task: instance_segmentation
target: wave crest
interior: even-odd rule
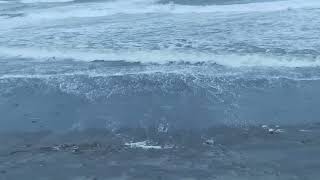
[[[86,61],[104,60],[109,61],[119,61],[147,63],[163,64],[173,62],[187,62],[192,63],[205,62],[214,63],[225,66],[234,67],[320,67],[320,59],[318,56],[310,57],[287,55],[276,55],[254,54],[220,54],[192,51],[185,51],[159,50],[137,51],[119,51],[107,50],[103,52],[77,51],[71,50],[63,51],[43,49],[21,48],[11,48],[1,47],[0,55],[7,58],[24,58],[38,61],[63,60]]]

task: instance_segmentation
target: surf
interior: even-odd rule
[[[201,62],[214,63],[229,67],[286,67],[290,68],[303,67],[320,67],[320,60],[318,56],[313,57],[288,55],[270,55],[255,53],[257,54],[241,54],[231,53],[225,54],[219,53],[192,51],[164,50],[148,50],[144,51],[130,50],[120,50],[116,51],[111,49],[98,52],[93,50],[86,50],[86,51],[67,49],[69,50],[61,50],[53,49],[53,50],[42,48],[43,49],[35,48],[18,48],[0,47],[0,55],[8,59],[19,58],[29,59],[29,61],[60,61],[67,60],[88,62],[97,60],[114,61],[138,62],[146,64],[154,63],[159,64],[164,64],[172,62],[182,62],[197,63]]]

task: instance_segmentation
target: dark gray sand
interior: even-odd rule
[[[288,127],[265,126],[242,128],[220,127],[210,128],[200,132],[190,131],[159,132],[152,129],[125,129],[114,132],[94,129],[76,132],[56,133],[49,132],[9,133],[2,133],[0,137],[0,180],[114,180],[132,179],[141,180],[186,180],[203,179],[240,180],[244,179],[261,180],[277,179],[286,180],[317,180],[320,176],[320,124],[310,124],[301,126]]]

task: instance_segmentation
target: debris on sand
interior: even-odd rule
[[[165,149],[169,149],[174,147],[169,145],[162,146],[164,147],[157,145],[151,145],[154,144],[149,141],[140,141],[142,142],[137,142],[125,143],[125,146],[127,146],[131,148],[136,148],[147,149],[145,150],[150,149],[158,149],[156,150]]]
[[[275,129],[269,128],[271,129],[268,129],[269,134],[274,134],[275,133]]]
[[[262,125],[261,127],[266,130],[268,130],[266,131],[270,134],[282,133],[286,131],[284,129],[280,129],[280,126],[278,125],[272,126],[266,125]]]
[[[277,129],[276,128],[275,133],[282,133],[286,131],[283,129]]]
[[[136,142],[132,143],[134,142],[130,143],[125,143],[125,145],[130,147],[131,148],[135,148],[150,149],[162,149],[162,147],[160,146],[152,145],[151,146],[149,141],[148,141],[143,141],[139,142]]]
[[[205,141],[204,144],[209,145],[214,145],[215,143],[216,142],[212,139],[209,139]]]
[[[269,128],[268,131],[269,134],[281,133],[285,132],[284,129],[277,129]]]
[[[77,146],[73,146],[72,148],[72,152],[75,153],[79,153],[80,152],[80,148]]]

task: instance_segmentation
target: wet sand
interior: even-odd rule
[[[0,180],[15,180],[19,179],[28,180],[108,180],[112,179],[119,180],[125,179],[148,180],[171,180],[218,179],[229,180],[237,179],[268,180],[279,179],[288,180],[317,179],[320,175],[320,124],[312,124],[290,127],[279,127],[270,125],[241,128],[225,127],[215,127],[200,131],[177,130],[172,132],[160,132],[155,129],[123,129],[116,132],[109,132],[104,130],[94,129],[61,133],[49,132],[22,132],[2,133],[0,137]]]

